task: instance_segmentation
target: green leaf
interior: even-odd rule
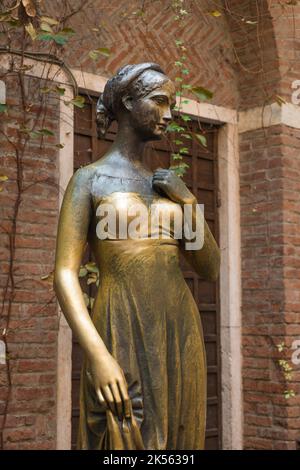
[[[189,153],[188,148],[184,147],[180,149],[179,148],[179,153],[182,154],[188,154]]]
[[[41,33],[38,35],[38,39],[44,41],[50,41],[54,39],[54,35],[49,33]]]
[[[182,73],[185,75],[188,75],[190,73],[188,69],[182,69]]]
[[[214,11],[210,11],[209,14],[214,17],[218,17],[222,16],[222,13],[221,12],[217,10],[212,10]]]
[[[213,93],[211,91],[199,86],[197,86],[191,88],[192,93],[196,95],[199,100],[203,101],[209,99],[210,99],[213,97]]]
[[[181,136],[187,139],[191,140],[192,138],[193,137],[189,134],[181,134]]]
[[[86,276],[88,272],[86,268],[85,267],[81,267],[79,273],[79,278],[85,277]]]
[[[1,104],[0,102],[0,113],[7,113],[8,108],[6,104]]]
[[[44,94],[49,93],[53,90],[52,89],[48,87],[44,87],[40,89],[41,94],[42,93],[46,93]]]
[[[60,46],[64,46],[68,41],[69,38],[65,36],[63,36],[60,34],[55,34],[52,39]]]
[[[167,127],[167,131],[170,132],[180,132],[184,131],[184,128],[183,127],[178,125],[177,123],[173,122],[171,122]]]
[[[60,96],[63,96],[66,90],[67,89],[57,86],[56,85],[55,90]]]
[[[53,33],[53,31],[51,27],[48,23],[44,22],[42,22],[40,26],[42,31],[49,32],[49,33]]]
[[[60,149],[64,148],[65,146],[65,144],[59,144],[61,143],[57,144],[54,146]]]
[[[185,163],[180,163],[182,164],[175,165],[171,165],[170,168],[172,170],[179,176],[183,176],[186,171],[186,169],[190,166]]]
[[[174,62],[175,66],[180,67],[184,66],[183,65],[183,63],[179,61],[176,61]]]
[[[181,82],[184,80],[180,77],[176,77],[175,80],[177,82]]]
[[[199,141],[199,143],[205,147],[207,147],[207,140],[205,136],[201,134],[194,134],[195,138]]]
[[[63,28],[60,32],[59,30],[59,34],[63,34],[68,36],[72,36],[76,34],[74,30],[74,29],[67,27],[65,28]]]
[[[36,39],[38,35],[34,27],[30,21],[25,27],[26,32],[29,34],[33,42],[34,40],[35,42],[35,38]]]
[[[93,273],[97,273],[99,272],[97,267],[95,263],[94,262],[90,262],[86,264],[85,267],[86,268],[88,272]]]
[[[174,142],[176,145],[182,145],[183,143],[181,140],[175,139]]]
[[[14,28],[22,26],[22,23],[17,19],[12,18],[12,19],[7,21],[10,26]]]
[[[101,48],[100,47],[99,52],[106,57],[109,57],[110,56],[110,52],[109,49],[105,48]]]
[[[51,25],[57,25],[60,23],[55,19],[50,17],[44,16],[43,16],[39,19],[43,22],[47,23]]]
[[[107,48],[99,48],[94,50],[93,50],[89,52],[89,57],[93,59],[93,60],[97,60],[101,55],[107,57],[111,56],[110,55],[110,50]]]
[[[85,98],[83,96],[79,96],[79,95],[77,96],[73,99],[70,101],[70,103],[79,108],[83,108],[85,104]]]
[[[3,182],[7,181],[8,180],[8,176],[4,175],[0,175],[0,181]]]
[[[295,390],[288,390],[284,391],[285,400],[286,398],[287,400],[296,396],[295,392],[293,391]]]
[[[280,342],[282,343],[278,343],[276,346],[279,352],[282,352],[286,347],[284,342]]]
[[[48,136],[54,136],[54,133],[50,130],[46,128],[43,128],[38,131],[41,134],[39,135]]]
[[[171,155],[173,160],[182,160],[182,156],[178,153],[172,153]]]
[[[11,18],[10,14],[11,13],[8,12],[0,14],[0,22],[4,22],[8,20],[10,18]]]
[[[65,34],[57,33],[59,34],[52,35],[52,39],[59,45],[65,45],[69,39],[68,36],[64,35]]]
[[[145,11],[141,9],[142,10],[139,10],[132,12],[132,14],[138,17],[141,17],[145,15]]]
[[[180,116],[183,121],[186,122],[193,120],[190,118],[190,116],[183,114],[180,115]]]
[[[99,56],[99,54],[94,50],[93,50],[88,53],[90,54],[88,54],[91,59],[95,61],[98,60]]]
[[[36,139],[34,138],[39,138],[40,136],[40,134],[36,131],[32,131],[27,133],[29,134],[31,138]]]
[[[55,34],[54,33],[46,32],[39,34],[38,39],[45,41],[49,41],[54,40],[57,44],[62,45],[66,44],[66,43],[69,39],[69,38],[75,34],[75,31],[71,28],[65,28]]]
[[[44,128],[36,131],[29,131],[30,138],[38,138],[42,136],[53,136],[54,134],[53,132],[48,129]],[[28,132],[27,130],[24,130],[24,132]]]
[[[184,89],[188,89],[188,90],[192,88],[192,86],[188,84],[183,84],[182,87]]]

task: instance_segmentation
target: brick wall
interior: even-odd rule
[[[282,14],[279,4],[275,3],[271,10],[273,16],[278,19],[274,22],[274,35],[279,58],[279,70],[281,78],[280,82],[279,95],[285,99],[289,104],[291,101],[291,94],[292,90],[291,85],[294,80],[299,80],[300,78],[299,50],[300,32],[300,5],[292,6],[289,7],[284,10],[284,14]]]
[[[282,126],[283,162],[284,169],[283,170],[284,181],[283,194],[283,212],[284,256],[283,260],[284,268],[283,273],[285,292],[285,342],[290,347],[295,340],[300,340],[300,235],[299,231],[300,217],[299,205],[300,183],[300,130],[291,128],[286,126]],[[291,386],[296,393],[296,397],[290,400],[286,409],[286,415],[282,417],[282,424],[288,428],[288,437],[291,449],[297,440],[298,450],[300,446],[300,370],[299,365],[294,365],[294,369],[293,378]],[[291,349],[288,350],[288,359],[291,360]]]
[[[289,347],[299,334],[299,287],[299,235],[296,230],[299,225],[299,179],[297,180],[299,168],[299,132],[283,126],[274,126],[264,130],[260,129],[242,134],[240,147],[241,169],[241,219],[242,241],[242,294],[243,350],[244,430],[245,448],[268,449],[294,449],[300,436],[299,403],[299,372],[296,371],[290,385],[286,382],[278,365],[278,359],[285,358],[290,361],[292,352],[289,348],[283,355],[278,352],[276,345],[283,341]],[[285,400],[284,391],[290,388],[294,389],[298,397]]]
[[[41,138],[32,140],[22,159],[23,187],[16,228],[16,247],[13,266],[15,287],[7,336],[12,382],[11,395],[4,435],[5,449],[50,449],[55,447],[55,426],[57,309],[51,282],[40,279],[53,270],[57,217],[58,213],[57,166],[56,159],[57,153],[58,109],[57,101],[50,98],[36,128],[47,128],[55,133],[54,137],[45,138],[41,149]],[[0,133],[0,174],[8,176],[8,180],[1,184],[0,200],[1,214],[0,247],[1,266],[0,275],[1,299],[9,276],[9,260],[10,256],[9,239],[5,231],[11,232],[14,218],[14,206],[17,196],[16,152]],[[22,108],[20,88],[17,80],[10,78],[6,80],[9,117],[2,117],[1,130],[7,133],[13,144],[17,143],[17,130],[22,119],[20,112]],[[24,92],[28,94],[30,107],[26,112],[26,119],[35,120],[40,107],[40,97],[35,91],[40,88],[36,79],[26,79]],[[7,393],[6,367],[0,364],[0,421]],[[4,314],[0,319],[0,331],[5,327],[9,302],[5,302]],[[21,156],[22,152],[21,145],[18,149]],[[11,292],[11,284],[7,292]]]
[[[168,0],[158,0],[145,3],[145,13],[142,17],[133,13],[141,11],[141,2],[137,0],[96,0],[81,13],[71,18],[68,23],[81,37],[70,40],[70,47],[65,51],[67,62],[71,67],[109,77],[120,67],[128,63],[135,63],[153,61],[159,63],[170,77],[174,79],[177,73],[173,63],[178,57],[178,51],[175,45],[175,39],[181,39],[187,43],[187,65],[190,70],[190,75],[186,78],[191,84],[203,86],[210,89],[214,92],[213,103],[233,108],[237,108],[238,100],[238,91],[235,70],[235,63],[230,33],[225,15],[218,18],[213,17],[207,13],[216,9],[216,2],[212,0],[203,0],[196,2],[188,2],[188,19],[182,24],[174,21],[174,12],[171,7],[172,1]],[[95,63],[88,56],[88,52],[98,47],[108,47],[111,51],[111,55],[108,59],[100,57]],[[49,6],[49,14],[56,14],[61,8],[61,2],[53,0]],[[99,32],[93,32],[91,28],[100,28]]]

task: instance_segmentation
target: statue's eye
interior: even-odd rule
[[[157,103],[160,104],[167,104],[167,100],[165,96],[153,96],[151,99]]]

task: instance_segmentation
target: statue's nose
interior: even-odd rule
[[[167,109],[166,109],[163,115],[163,120],[166,121],[170,121],[172,118],[171,109],[169,108]]]

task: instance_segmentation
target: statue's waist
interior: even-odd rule
[[[134,270],[142,271],[156,269],[173,269],[179,265],[179,245],[178,240],[172,239],[149,239],[139,239],[138,241],[130,240],[107,240],[103,241],[95,246],[93,251],[100,271],[104,275],[110,273],[118,272],[121,270],[125,273]]]

